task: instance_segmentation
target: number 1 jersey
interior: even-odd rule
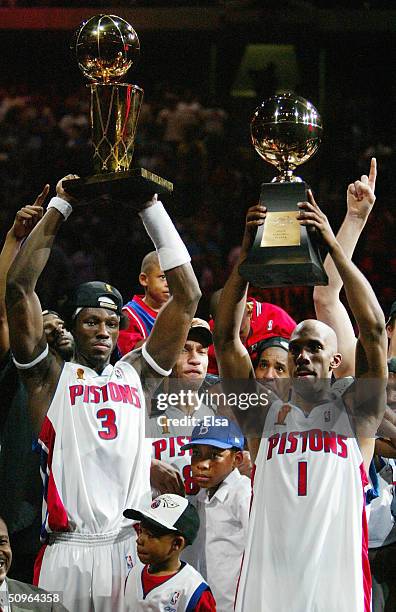
[[[265,422],[266,435],[262,438],[256,461],[248,536],[236,600],[235,612],[366,612],[370,610],[370,596],[371,582],[367,554],[367,533],[364,488],[367,482],[362,457],[341,397],[334,393],[334,401],[314,407],[308,415],[296,406],[276,401],[270,409]]]

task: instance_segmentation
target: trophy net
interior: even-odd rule
[[[143,90],[135,85],[124,84],[110,85],[96,83],[90,85],[91,93],[91,115],[92,139],[94,150],[93,162],[95,173],[123,172],[129,169],[132,159],[137,125],[143,98]]]

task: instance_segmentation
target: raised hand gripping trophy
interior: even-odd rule
[[[67,191],[73,196],[87,200],[106,194],[112,199],[123,201],[131,200],[136,196],[139,200],[150,197],[155,193],[168,193],[173,191],[172,183],[142,168],[130,169],[134,147],[137,123],[143,98],[143,89],[135,85],[120,82],[139,56],[140,46],[137,34],[130,24],[119,17],[112,15],[97,15],[81,23],[73,37],[71,47],[83,74],[92,81],[90,85],[91,99],[90,113],[94,153],[93,162],[95,175],[86,178],[67,181]]]
[[[268,208],[264,224],[258,228],[254,243],[246,259],[239,267],[240,274],[256,287],[314,285],[326,285],[328,281],[321,259],[314,233],[299,224],[297,217],[299,210],[297,206],[298,201],[307,201],[307,185],[299,178],[292,175],[295,168],[312,157],[319,147],[322,129],[320,116],[312,104],[306,100],[290,92],[272,96],[266,100],[255,110],[251,123],[251,137],[255,149],[264,160],[274,165],[280,170],[280,174],[270,183],[263,183],[261,187],[260,201]]]

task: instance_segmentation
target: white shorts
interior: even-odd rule
[[[132,526],[121,531],[102,534],[61,533],[50,535],[50,543],[43,546],[36,560],[35,567],[35,584],[48,591],[59,591],[63,593],[63,604],[69,612],[120,612],[125,611],[124,596],[125,580],[131,568],[136,562],[136,533]]]

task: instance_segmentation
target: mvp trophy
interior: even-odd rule
[[[263,183],[261,187],[260,201],[268,208],[264,224],[258,228],[254,243],[246,259],[239,267],[240,274],[253,285],[257,287],[271,287],[313,285],[326,285],[328,281],[321,259],[315,233],[300,225],[297,217],[299,210],[297,206],[298,202],[307,200],[307,185],[299,178],[292,175],[295,168],[312,157],[319,147],[322,128],[320,116],[310,102],[292,93],[288,92],[273,96],[263,102],[255,111],[251,123],[251,133],[253,145],[261,157],[278,168],[281,173],[270,183]]]
[[[83,22],[76,31],[71,46],[81,71],[90,81],[91,102],[90,109],[93,147],[94,151],[93,163],[95,175],[86,178],[67,181],[67,192],[77,198],[87,200],[107,194],[113,200],[122,201],[149,198],[155,193],[170,193],[173,189],[172,183],[142,168],[130,169],[134,147],[137,123],[143,98],[143,90],[138,86],[119,82],[139,56],[140,46],[137,34],[130,24],[119,17],[112,15],[97,15]]]

